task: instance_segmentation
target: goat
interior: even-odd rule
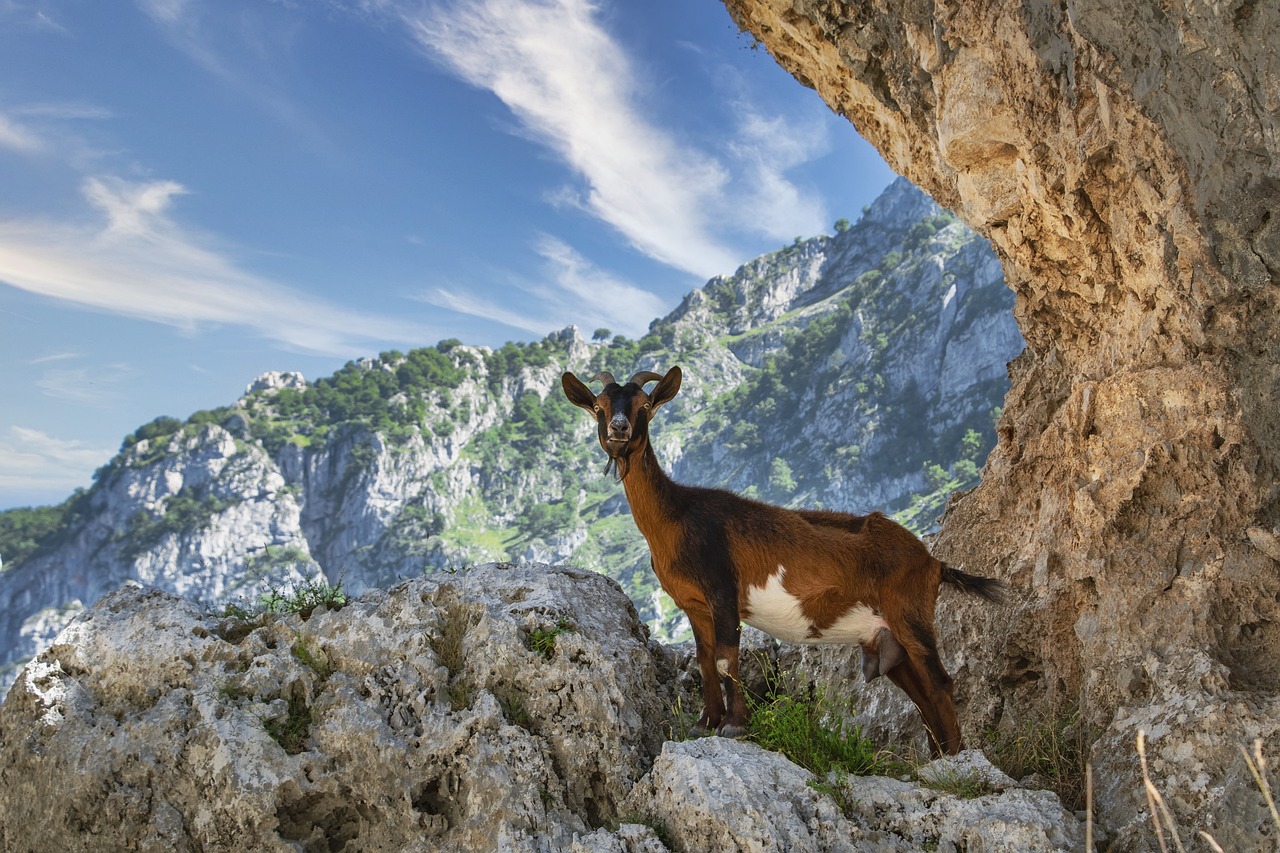
[[[1001,581],[961,572],[935,559],[915,535],[877,511],[865,516],[822,510],[791,510],[751,500],[725,490],[680,485],[662,471],[648,437],[653,414],[678,394],[683,372],[674,366],[664,376],[643,370],[621,385],[606,371],[591,380],[604,382],[598,395],[569,371],[563,374],[562,387],[569,401],[594,416],[608,465],[622,482],[636,524],[649,545],[653,569],[663,588],[690,620],[703,684],[703,710],[697,729],[735,738],[745,733],[749,713],[738,682],[740,623],[745,622],[789,643],[858,643],[863,649],[863,675],[869,681],[884,673],[910,697],[923,718],[933,756],[958,753],[963,747],[950,678],[940,658],[933,628],[937,595],[942,582],[992,601],[1001,601],[1004,585]],[[654,380],[658,384],[648,393],[643,387]]]

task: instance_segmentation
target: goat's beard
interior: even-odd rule
[[[625,456],[609,456],[603,473],[607,475],[613,475],[617,481],[621,482],[625,477],[629,470],[629,458]]]
[[[630,469],[631,447],[626,447],[617,455],[609,454],[603,474],[612,475],[617,481],[621,482],[627,475]]]

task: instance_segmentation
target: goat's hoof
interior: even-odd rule
[[[705,737],[713,733],[712,729],[700,723],[693,726],[689,731],[687,737],[690,740]]]
[[[716,732],[720,737],[732,738],[736,739],[745,735],[747,730],[745,725],[726,724],[721,725]]]

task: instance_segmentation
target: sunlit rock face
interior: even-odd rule
[[[796,79],[815,89],[899,170],[993,241],[1017,298],[1015,313],[1029,347],[1019,360],[982,485],[952,507],[935,548],[945,560],[1010,580],[1016,591],[1011,605],[999,611],[955,602],[943,605],[943,644],[959,663],[959,691],[969,732],[1078,709],[1090,729],[1101,820],[1115,828],[1121,850],[1151,847],[1134,743],[1138,728],[1149,731],[1148,757],[1185,830],[1206,828],[1227,848],[1273,843],[1257,835],[1258,804],[1237,750],[1257,736],[1274,738],[1280,714],[1280,568],[1276,532],[1280,517],[1280,348],[1277,334],[1280,233],[1280,6],[1264,3],[1041,2],[725,0],[729,11]]]

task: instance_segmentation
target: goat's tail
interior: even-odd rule
[[[973,594],[993,603],[1003,603],[1009,586],[1004,581],[972,574],[942,564],[941,582],[955,585],[962,592]]]

